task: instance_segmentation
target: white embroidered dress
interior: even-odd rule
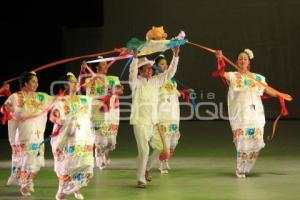
[[[228,105],[228,111],[230,123],[233,133],[234,142],[236,146],[237,152],[253,152],[258,151],[265,146],[263,138],[263,134],[265,122],[264,108],[262,102],[261,97],[264,91],[264,88],[260,86],[252,80],[246,77],[247,76],[238,72],[228,72],[229,78]],[[256,80],[266,84],[264,76],[254,73],[249,74]]]
[[[60,184],[63,188],[62,192],[67,193],[71,191],[69,190],[75,191],[84,186],[86,186],[93,174],[94,161],[93,156],[93,147],[94,137],[92,133],[90,122],[91,112],[91,101],[88,97],[80,95],[76,95],[74,96],[68,96],[60,97],[51,112],[51,121],[55,123],[53,131],[54,133],[51,140],[51,145],[55,160],[55,171],[60,180]]]
[[[25,187],[31,180],[31,174],[39,171],[42,166],[44,166],[44,146],[42,143],[44,139],[44,135],[47,119],[47,113],[51,106],[54,98],[45,93],[39,92],[28,93],[21,91],[13,94],[8,98],[5,104],[10,103],[13,107],[15,112],[11,113],[14,118],[8,121],[8,126],[9,140],[12,147],[12,176],[18,180],[19,184]]]

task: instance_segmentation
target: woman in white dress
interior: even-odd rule
[[[239,52],[237,59],[237,65],[240,69],[235,72],[224,72],[220,75],[226,80],[229,85],[228,96],[228,111],[229,119],[233,134],[233,141],[235,145],[237,153],[236,158],[236,176],[240,178],[245,178],[247,173],[249,173],[254,166],[260,151],[265,145],[263,135],[264,137],[265,115],[261,97],[265,91],[269,96],[277,96],[276,94],[266,91],[265,88],[256,83],[259,82],[266,84],[265,77],[256,73],[250,72],[250,60],[254,57],[252,50],[246,49]],[[225,67],[225,63],[223,59],[222,51],[217,51],[216,56],[218,60],[218,65],[219,69]]]
[[[178,97],[181,95],[177,89],[177,84],[175,80],[170,79],[165,83],[161,86],[159,95],[158,112],[159,121],[157,126],[157,130],[162,137],[164,138],[166,147],[170,153],[171,157],[175,153],[175,149],[178,143],[180,136],[179,127],[180,113],[180,109]],[[155,60],[155,65],[160,69],[156,69],[160,73],[164,71],[168,68],[167,60],[165,59],[164,55],[159,55]],[[169,167],[168,159],[164,159],[160,156],[160,164],[159,169],[161,173],[168,173]]]
[[[34,179],[42,166],[44,166],[44,146],[42,143],[44,139],[44,135],[47,119],[47,113],[53,102],[53,97],[49,96],[48,94],[36,91],[38,87],[38,78],[34,72],[24,72],[19,78],[21,91],[12,94],[7,100],[4,105],[6,111],[11,115],[11,119],[8,122],[8,129],[9,141],[12,148],[12,164],[11,175],[6,185],[20,185],[20,191],[23,196],[30,196],[34,189],[33,185]]]
[[[113,151],[116,147],[117,139],[116,141],[119,125],[119,117],[120,113],[119,106],[119,97],[123,92],[123,88],[118,77],[114,76],[107,75],[108,70],[111,65],[114,61],[109,63],[101,62],[96,66],[97,72],[95,77],[89,77],[85,79],[84,87],[87,95],[91,98],[93,98],[92,105],[92,114],[91,118],[92,128],[95,138],[94,145],[95,143],[95,152],[96,166],[102,171],[106,166],[110,164],[109,151]],[[82,71],[84,71],[86,67],[84,63],[82,66]]]
[[[68,94],[59,98],[52,109],[50,116],[50,120],[54,123],[54,127],[52,135],[51,144],[55,162],[54,168],[59,180],[59,187],[56,196],[56,200],[61,200],[65,199],[65,194],[70,194],[74,193],[76,199],[84,199],[83,195],[80,192],[80,188],[86,186],[93,175],[94,160],[93,159],[93,147],[94,137],[92,133],[90,124],[91,110],[91,100],[86,96],[80,95],[76,95],[77,89],[77,78],[71,73],[67,73],[67,80],[66,89]]]

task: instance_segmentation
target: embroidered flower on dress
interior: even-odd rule
[[[75,150],[75,146],[69,146],[67,149],[68,154],[69,153],[73,153]]]
[[[81,181],[83,180],[83,175],[81,174],[77,174],[75,177],[76,180],[80,182]]]
[[[12,172],[14,175],[17,171],[17,168],[14,166],[14,168],[13,166],[11,170]]]
[[[159,127],[159,131],[162,133],[165,133],[167,131],[165,126],[164,125],[160,125]]]
[[[177,125],[176,124],[172,124],[170,125],[171,131],[176,131],[177,129]]]
[[[233,137],[235,138],[239,138],[237,137],[243,136],[243,130],[242,129],[238,129],[233,131]]]
[[[35,151],[36,150],[38,149],[38,144],[32,144],[31,146],[31,150]]]
[[[254,128],[250,128],[246,130],[246,134],[250,136],[254,135],[255,133],[255,129]]]
[[[251,85],[250,84],[250,80],[246,79],[244,81],[244,85],[247,86]]]
[[[241,159],[243,160],[247,160],[248,159],[248,155],[244,152],[243,154],[242,152]]]
[[[257,75],[256,74],[255,78],[257,81],[261,81],[262,80],[261,76]]]

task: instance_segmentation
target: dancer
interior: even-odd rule
[[[239,52],[237,56],[237,63],[239,70],[235,72],[225,72],[221,73],[221,76],[226,79],[229,85],[228,96],[228,111],[230,123],[233,134],[233,141],[235,145],[237,153],[236,158],[236,176],[239,178],[245,178],[247,173],[249,173],[254,166],[261,150],[265,145],[263,136],[264,132],[265,120],[264,109],[261,98],[264,92],[271,96],[277,96],[275,93],[269,92],[255,82],[257,81],[266,84],[265,77],[259,74],[250,71],[250,60],[254,58],[253,53],[250,49],[246,49]],[[218,50],[216,54],[219,69],[224,69],[225,65],[223,58],[222,51]]]
[[[77,80],[75,76],[69,72],[66,77],[67,83],[65,86],[67,95],[60,97],[50,113],[50,119],[54,124],[51,142],[52,150],[54,157],[55,164],[54,169],[59,180],[59,185],[56,197],[57,200],[61,200],[65,199],[65,194],[70,194],[74,193],[76,199],[84,199],[83,195],[80,192],[80,188],[87,186],[88,182],[92,178],[93,174],[94,161],[93,156],[93,145],[94,137],[91,130],[90,120],[91,114],[91,100],[86,96],[80,95],[76,95],[77,89]]]
[[[163,73],[157,76],[153,76],[152,64],[155,62],[149,60],[145,57],[138,59],[134,58],[130,66],[129,73],[129,81],[132,92],[132,106],[131,110],[130,123],[133,127],[138,149],[138,156],[137,160],[138,164],[137,169],[137,187],[142,188],[146,188],[146,181],[151,181],[152,178],[150,172],[153,162],[157,161],[160,154],[163,148],[162,142],[160,136],[154,132],[158,122],[158,111],[159,91],[161,86],[175,75],[179,58],[179,46],[173,49],[173,58],[170,67]],[[152,154],[149,158],[149,143],[153,150]]]
[[[171,79],[164,83],[160,89],[158,108],[158,115],[159,121],[156,129],[161,136],[164,137],[166,147],[170,152],[170,157],[175,153],[175,149],[178,143],[180,136],[179,128],[180,112],[179,102],[178,98],[180,94],[177,88],[177,84],[175,80]],[[156,70],[158,75],[168,69],[168,65],[165,56],[161,54],[155,60],[155,64],[158,68]],[[168,159],[161,160],[160,161],[159,169],[162,174],[167,173],[170,168],[168,161]]]
[[[109,151],[113,151],[116,147],[116,139],[118,131],[119,123],[119,95],[122,95],[123,91],[123,87],[120,83],[119,78],[115,76],[108,76],[107,74],[109,67],[115,62],[113,61],[109,63],[105,62],[101,62],[96,66],[97,72],[94,77],[90,77],[86,78],[84,88],[85,86],[86,94],[93,98],[92,115],[91,119],[92,123],[92,128],[95,135],[95,151],[96,165],[101,171],[110,164]],[[84,62],[82,66],[82,72],[88,67]]]
[[[8,180],[7,185],[20,185],[20,191],[23,196],[30,196],[32,191],[34,193],[34,179],[43,165],[44,167],[44,146],[42,142],[44,139],[44,134],[47,118],[47,112],[53,102],[53,97],[49,96],[48,94],[36,91],[38,87],[38,78],[34,72],[24,72],[19,78],[19,80],[21,91],[12,94],[7,100],[4,105],[4,110],[11,115],[10,119],[8,122],[8,129],[9,141],[12,148],[12,164],[11,175]]]

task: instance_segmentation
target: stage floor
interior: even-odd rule
[[[122,124],[119,133],[117,149],[111,153],[112,162],[109,168],[100,171],[95,168],[94,177],[87,188],[82,189],[82,193],[87,200],[110,199],[145,199],[160,200],[173,199],[234,200],[283,200],[298,200],[300,196],[300,153],[299,136],[300,121],[280,121],[276,136],[273,142],[266,141],[266,147],[261,151],[261,155],[252,172],[246,179],[237,179],[234,174],[235,160],[235,150],[232,140],[228,122],[218,121],[195,122],[182,122],[181,127],[182,136],[175,157],[170,160],[171,169],[168,174],[161,175],[155,168],[153,174],[153,181],[149,183],[147,189],[141,189],[135,188],[136,159],[137,151],[132,129],[127,123]],[[53,170],[50,150],[47,144],[47,166],[41,170],[35,182],[35,193],[27,199],[47,200],[54,199],[57,188],[57,179]],[[5,183],[9,174],[9,165],[10,149],[7,141],[3,139],[0,143],[0,200],[13,200],[21,198],[17,187],[6,187]],[[267,122],[265,136],[270,135],[272,122]],[[67,199],[75,199],[72,195]]]

